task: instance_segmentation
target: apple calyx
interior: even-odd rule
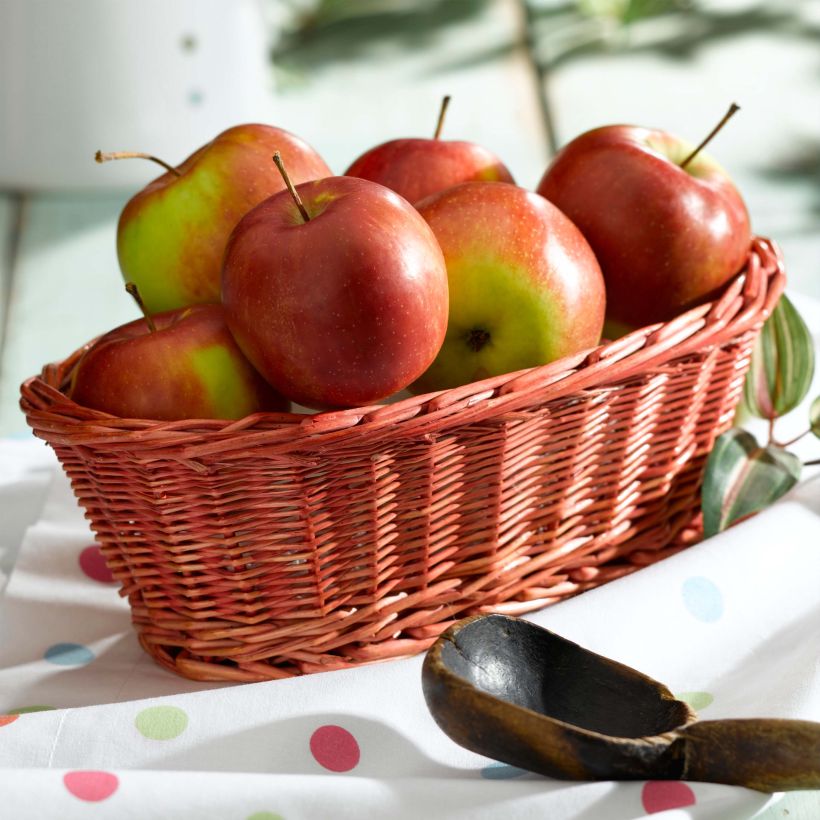
[[[136,158],[147,159],[163,167],[166,171],[178,177],[182,175],[178,169],[168,163],[157,157],[143,152],[105,152],[98,150],[94,156],[95,161],[101,164],[108,161],[115,160]]]
[[[478,352],[490,342],[491,335],[488,331],[482,328],[472,328],[466,335],[466,344],[473,352]]]
[[[436,127],[434,134],[433,139],[438,140],[440,136],[443,126],[446,112],[451,99],[451,95],[445,95],[442,100]]]
[[[716,135],[724,126],[728,121],[740,108],[734,101],[730,106],[727,112],[720,121],[692,152],[681,162],[679,167],[684,169]]]
[[[305,222],[310,222],[310,216],[292,182],[287,172],[279,151],[276,151],[273,156],[273,160],[277,167],[286,185],[288,190]]]
[[[144,317],[149,329],[149,332],[153,333],[157,331],[157,329],[152,317],[148,312],[145,306],[137,286],[134,282],[129,281],[125,285],[125,289],[133,298],[139,307]]]

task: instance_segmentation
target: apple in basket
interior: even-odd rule
[[[223,308],[219,305],[196,305],[162,313],[123,325],[104,335],[81,356],[72,376],[68,397],[79,404],[121,417],[158,420],[203,419],[236,419],[261,410],[287,410],[289,404],[263,380],[241,353],[226,326]],[[132,285],[129,290],[139,299]]]
[[[120,216],[117,232],[117,249],[120,266],[125,280],[136,283],[149,313],[200,303],[219,302],[221,261],[228,236],[241,217],[255,205],[285,187],[280,175],[270,161],[271,154],[278,149],[287,161],[294,179],[299,182],[330,176],[332,172],[318,154],[300,138],[279,128],[260,124],[247,124],[229,128],[175,167],[147,155],[130,152],[96,153],[97,161],[135,157],[153,159],[166,168],[166,172],[149,184],[127,203]]]
[[[640,326],[668,320],[687,308],[713,297],[721,286],[741,269],[747,257],[751,239],[749,218],[744,202],[725,170],[700,150],[738,108],[733,106],[715,130],[696,148],[664,131],[623,125],[605,126],[582,134],[564,147],[547,169],[537,189],[575,222],[591,245],[599,261],[607,284],[607,326]]]
[[[593,252],[579,230],[560,210],[539,195],[507,183],[470,182],[459,185],[420,201],[417,208],[436,236],[445,255],[449,283],[450,309],[446,340],[432,365],[411,388],[417,392],[450,388],[487,377],[539,365],[596,345],[600,338],[605,313],[605,290],[601,272]]]
[[[222,292],[228,325],[242,350],[258,370],[282,394],[307,407],[341,407],[368,404],[399,391],[426,369],[440,348],[446,329],[448,305],[447,276],[442,252],[431,229],[407,201],[382,185],[350,177],[332,177],[293,187],[264,201],[241,219],[228,241],[223,267]]]
[[[443,100],[435,133],[433,139],[409,138],[392,140],[372,148],[355,160],[345,173],[349,176],[357,177],[377,182],[395,191],[414,204],[424,197],[463,182],[472,181],[495,181],[514,182],[511,174],[499,158],[483,147],[467,141],[449,141],[440,139],[445,113],[450,99],[447,95]]]

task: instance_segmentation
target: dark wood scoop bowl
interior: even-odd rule
[[[435,721],[452,740],[473,751],[508,764],[555,778],[581,780],[677,779],[739,785],[766,792],[820,788],[820,723],[777,719],[744,719],[701,721],[687,704],[676,699],[665,686],[631,668],[594,653],[530,622],[500,615],[465,618],[442,635],[426,655],[422,675],[424,696]]]

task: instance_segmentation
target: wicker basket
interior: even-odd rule
[[[716,436],[730,425],[758,330],[781,294],[784,279],[779,252],[768,240],[755,240],[745,272],[732,280],[718,300],[614,342],[552,364],[393,404],[310,415],[260,413],[237,422],[207,421],[154,422],[122,419],[77,406],[61,392],[82,350],[23,384],[21,405],[33,430],[55,448],[131,610],[141,644],[159,663],[189,678],[254,682],[413,654],[426,648],[453,620],[479,612],[525,613],[623,575],[677,551],[696,538],[702,466]]]

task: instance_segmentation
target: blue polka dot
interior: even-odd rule
[[[94,653],[88,648],[80,644],[70,643],[60,643],[51,646],[46,651],[44,655],[45,660],[57,665],[66,666],[82,666],[87,664],[95,659]]]
[[[486,779],[495,780],[503,780],[515,778],[528,774],[528,771],[503,763],[493,763],[484,767],[481,771],[481,776]]]
[[[683,584],[682,589],[683,602],[688,611],[699,620],[710,623],[719,620],[723,614],[724,608],[723,596],[719,588],[710,580],[701,576],[688,578]]]

